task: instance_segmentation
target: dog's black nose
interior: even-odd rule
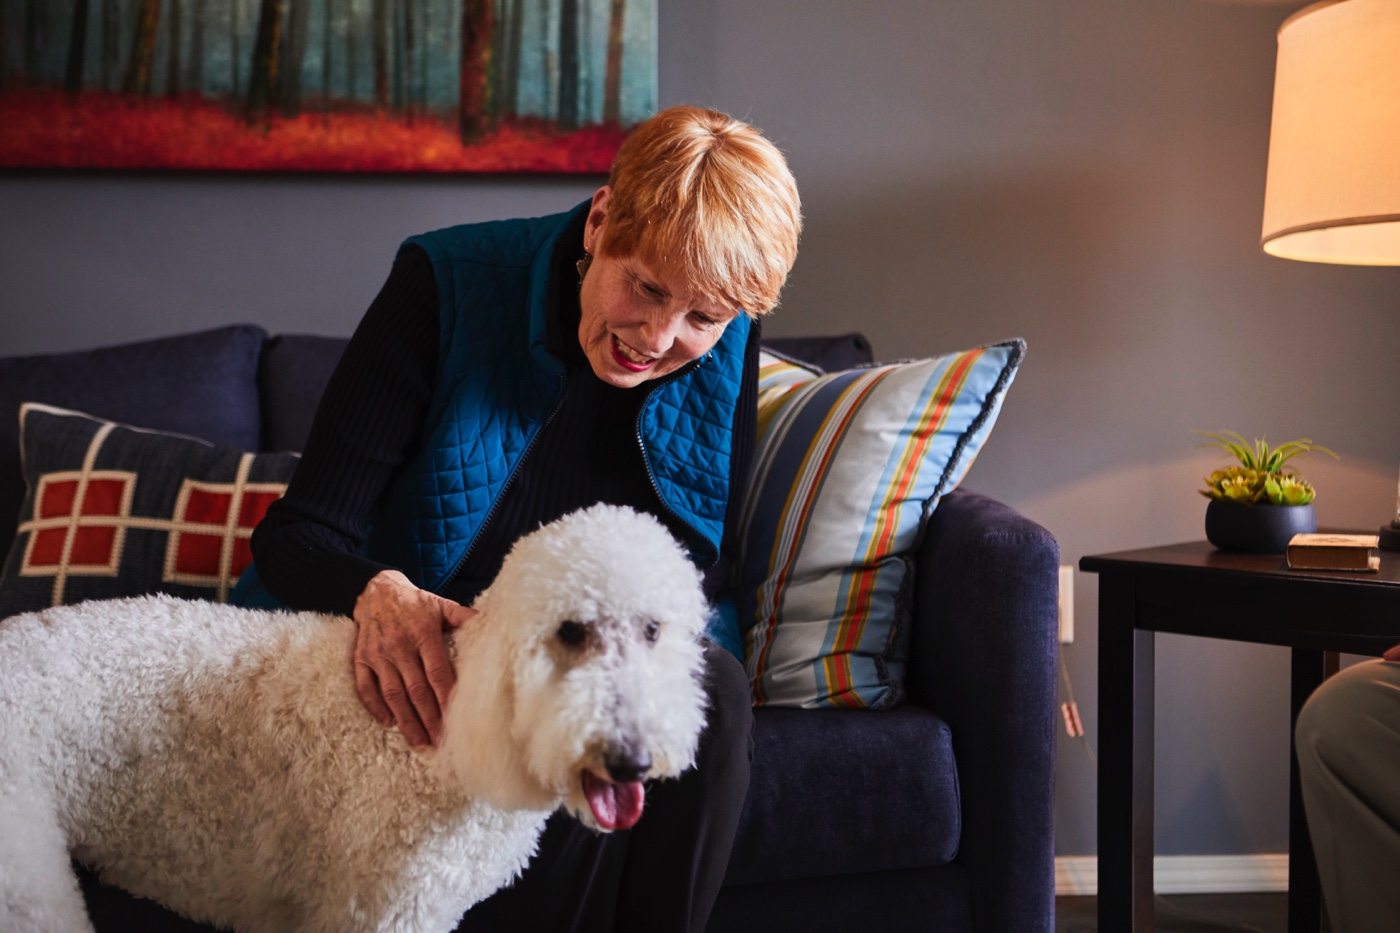
[[[638,781],[651,769],[652,761],[650,754],[646,749],[636,751],[617,751],[607,753],[604,757],[604,764],[611,779],[618,783],[627,783]]]

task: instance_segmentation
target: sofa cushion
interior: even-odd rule
[[[262,449],[277,451],[303,451],[316,410],[330,378],[348,343],[348,339],[308,335],[283,335],[270,338],[264,346],[258,376],[263,427]]]
[[[908,600],[913,571],[909,559],[939,498],[957,486],[989,434],[1024,351],[1024,342],[1014,340],[933,358],[847,370],[823,376],[766,352],[760,358],[758,436],[753,472],[741,511],[740,622],[756,705],[886,708],[902,701],[908,649]]]
[[[970,898],[971,874],[960,861],[939,867],[808,878],[761,884],[723,886],[706,927],[707,933],[784,933],[788,931],[838,931],[842,933],[973,933]],[[1024,925],[1001,929],[1012,931],[1050,931],[1051,925]]]
[[[754,754],[751,780],[725,882],[729,885],[944,865],[956,856],[961,828],[959,789],[949,727],[926,708],[905,706],[876,715],[850,710],[808,711],[765,707],[754,711]]]
[[[31,403],[21,407],[21,446],[28,492],[21,507],[19,528],[0,578],[0,617],[85,600],[156,593],[223,601],[251,558],[247,541],[269,504],[284,493],[298,459],[293,454],[251,454],[186,436],[142,430],[58,408]]]
[[[98,417],[206,438],[212,442],[248,450],[258,450],[260,427],[257,381],[258,358],[266,333],[256,326],[240,325],[202,332],[86,351],[0,359],[0,548],[10,542],[24,490],[18,451],[18,412],[22,402],[32,401],[88,412]]]

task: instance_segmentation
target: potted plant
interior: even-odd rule
[[[1308,482],[1285,466],[1293,457],[1316,451],[1338,458],[1334,452],[1305,438],[1287,442],[1271,449],[1264,438],[1256,438],[1251,446],[1244,437],[1233,431],[1199,432],[1212,440],[1206,446],[1221,449],[1236,458],[1239,464],[1215,471],[1205,478],[1206,488],[1200,493],[1210,499],[1205,522],[1206,538],[1220,550],[1260,553],[1283,553],[1294,534],[1315,532],[1318,525],[1312,503],[1316,492]]]

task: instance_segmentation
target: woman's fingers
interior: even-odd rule
[[[405,672],[402,667],[397,668],[390,664],[383,664],[376,672],[384,701],[390,709],[399,728],[410,745],[416,747],[430,744],[430,734],[419,714],[413,699],[414,689],[401,674]],[[419,672],[417,693],[421,696],[426,685]],[[426,692],[431,700],[431,690]]]
[[[442,636],[445,630],[458,627],[476,614],[473,610],[415,587],[398,571],[384,571],[371,580],[357,602],[355,614],[359,629],[355,654],[357,692],[370,713],[383,722],[382,713],[391,716],[411,745],[437,744],[442,734],[442,716],[455,680],[455,671]]]
[[[459,628],[475,615],[477,611],[454,601],[442,599],[443,618],[447,625],[453,628]]]
[[[353,665],[356,692],[362,703],[371,715],[382,725],[387,727],[393,725],[393,715],[384,701],[380,691],[377,677],[369,664],[356,658]]]
[[[429,730],[436,746],[441,734],[441,710],[446,708],[450,692],[455,682],[455,671],[440,631],[432,633],[426,633],[419,644],[419,659],[431,693],[432,705],[431,713],[435,718],[435,724],[429,723]],[[415,697],[415,704],[419,706],[420,713],[427,712],[423,708],[424,704],[418,704]],[[430,722],[425,715],[423,721]]]

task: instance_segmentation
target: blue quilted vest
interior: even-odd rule
[[[401,569],[420,587],[437,591],[455,573],[541,428],[561,399],[564,364],[547,350],[547,306],[555,246],[572,219],[589,208],[587,202],[569,213],[540,218],[458,226],[410,238],[406,243],[422,247],[433,264],[441,311],[438,384],[427,414],[423,447],[379,502],[366,554]],[[686,542],[698,563],[708,564],[718,557],[729,491],[732,415],[739,394],[744,350],[750,323],[742,316],[730,324],[715,349],[681,377],[660,381],[643,404],[638,427],[644,458],[662,502],[692,532]]]
[[[365,555],[401,570],[417,585],[436,592],[453,577],[537,435],[561,400],[565,364],[547,350],[547,308],[554,250],[565,228],[590,206],[587,201],[570,212],[546,217],[456,226],[410,238],[404,244],[420,246],[432,261],[440,305],[439,363],[435,394],[427,411],[420,453],[407,463],[375,506]],[[658,381],[640,408],[638,435],[646,465],[661,500],[689,532],[685,542],[697,564],[706,565],[718,558],[729,492],[733,410],[739,396],[745,346],[752,324],[743,314],[730,323],[715,348],[696,363]],[[233,599],[246,605],[266,602],[256,577],[242,581]],[[734,630],[732,650],[737,648],[737,619],[711,622]],[[733,615],[727,599],[718,609],[722,617]],[[714,631],[720,642],[730,642],[729,632]]]

